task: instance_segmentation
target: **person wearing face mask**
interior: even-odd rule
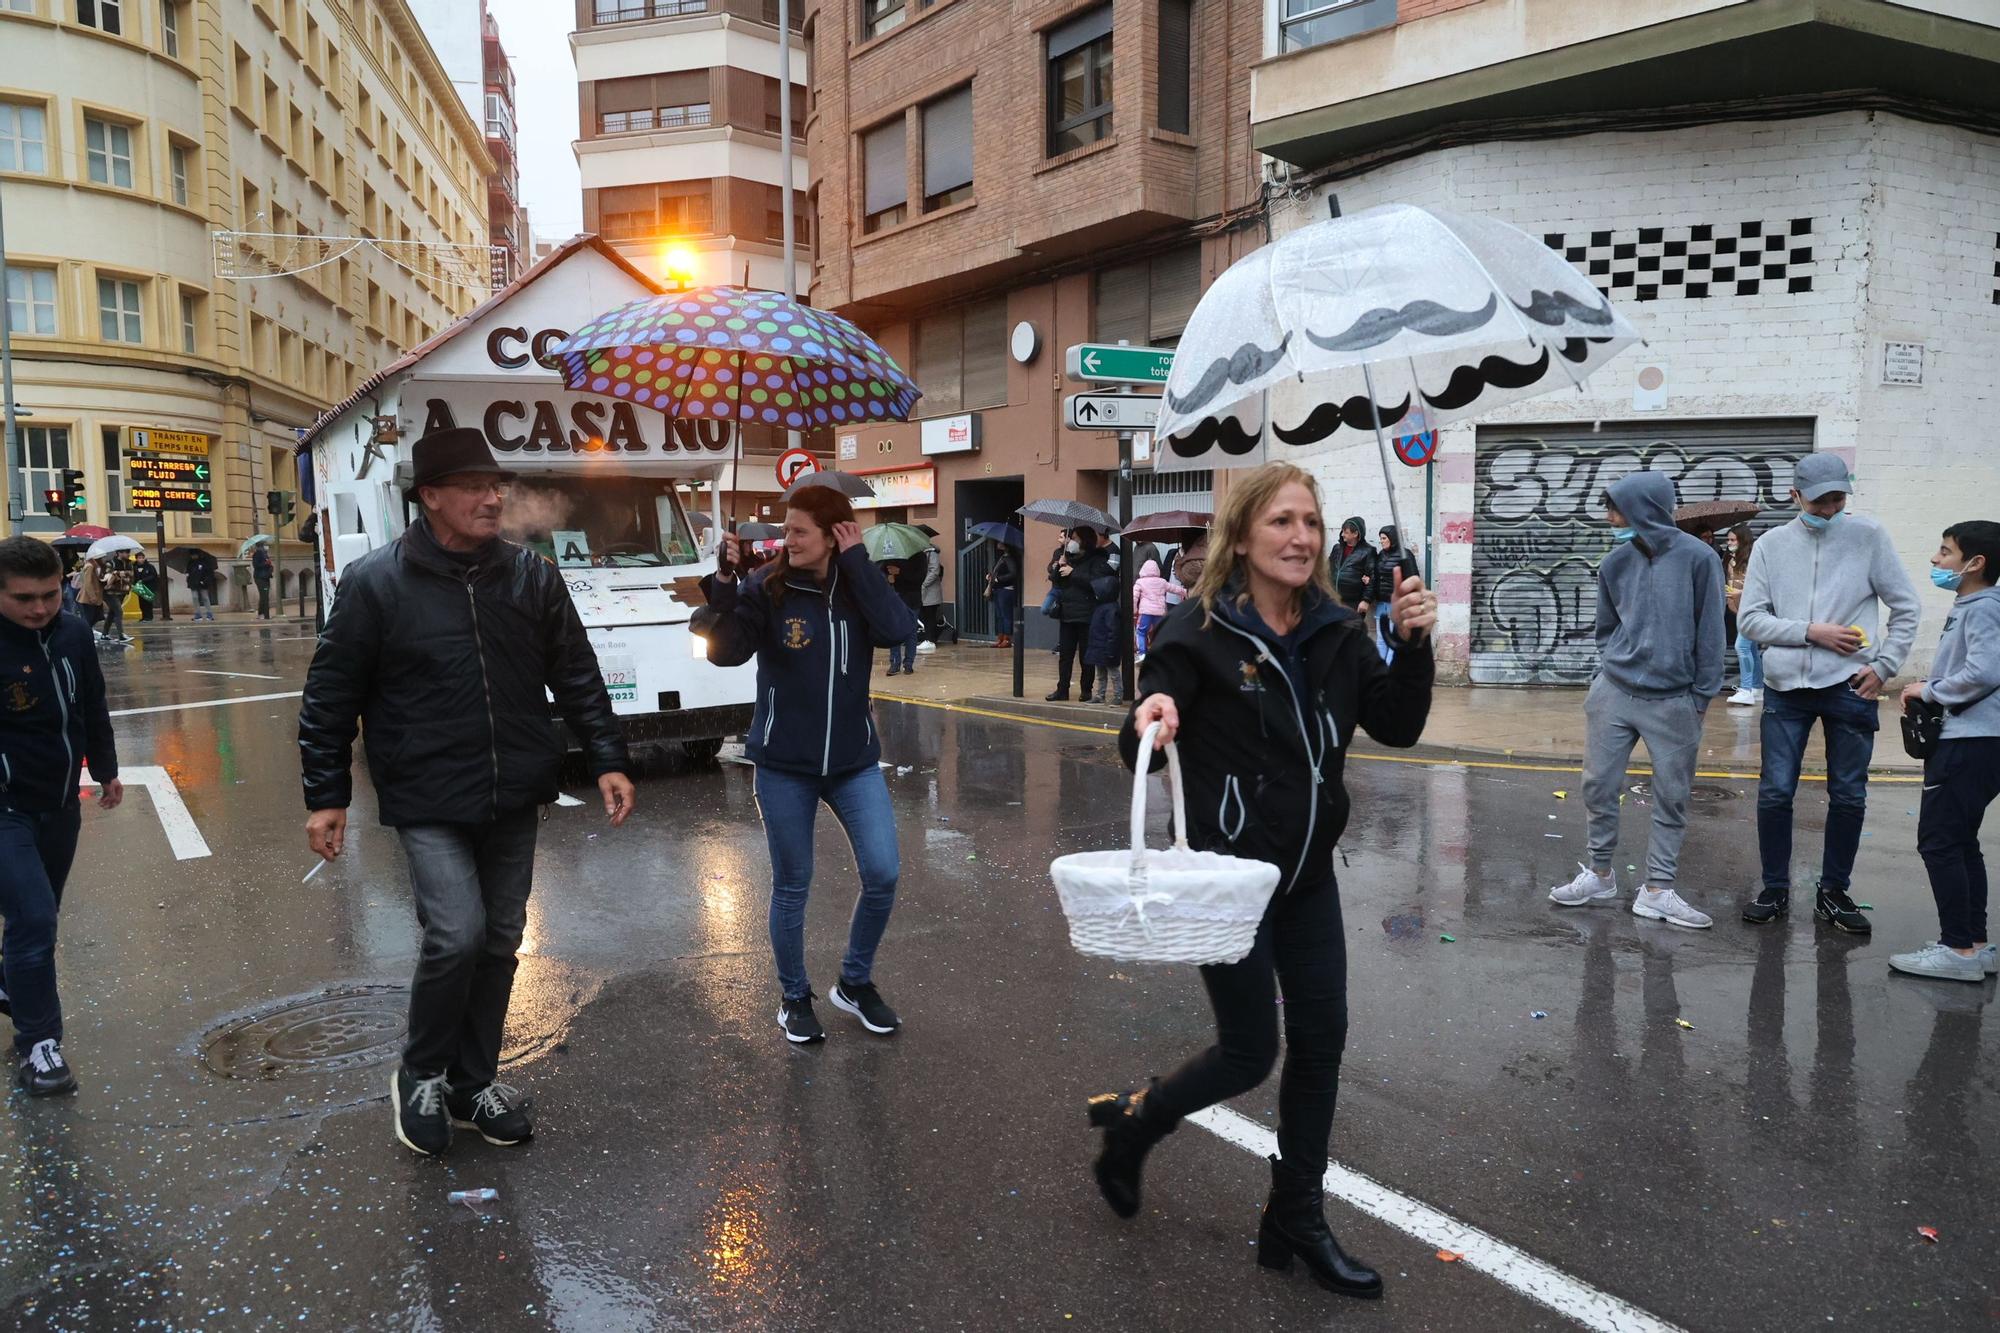
[[[1725,645],[1723,565],[1713,546],[1674,527],[1675,485],[1665,473],[1647,470],[1633,473],[1612,484],[1602,497],[1616,544],[1599,565],[1596,625],[1599,666],[1586,701],[1587,733],[1584,784],[1591,862],[1569,883],[1550,889],[1550,900],[1561,907],[1585,907],[1618,899],[1614,863],[1627,765],[1637,741],[1645,741],[1652,768],[1652,823],[1646,884],[1636,892],[1633,915],[1689,929],[1708,929],[1713,921],[1677,893],[1678,860],[1686,832],[1686,815],[1706,711],[1722,687]]]
[[[1102,579],[1115,580],[1115,573],[1094,529],[1083,527],[1074,529],[1047,569],[1055,597],[1054,615],[1059,622],[1059,678],[1056,690],[1047,696],[1048,702],[1068,701],[1076,659],[1087,647],[1090,625],[1101,600]],[[1086,656],[1081,669],[1082,698],[1089,701],[1094,691],[1097,669]]]
[[[1217,1041],[1163,1080],[1090,1099],[1088,1120],[1105,1134],[1094,1172],[1102,1195],[1121,1218],[1137,1214],[1144,1158],[1184,1117],[1261,1085],[1284,1053],[1272,1186],[1254,1252],[1262,1267],[1284,1270],[1298,1260],[1321,1287],[1351,1297],[1380,1298],[1382,1277],[1341,1249],[1323,1214],[1323,1185],[1348,1022],[1346,954],[1335,848],[1350,815],[1343,761],[1357,726],[1385,746],[1410,747],[1419,741],[1432,699],[1435,599],[1414,576],[1395,589],[1395,623],[1403,637],[1393,666],[1385,666],[1369,641],[1366,623],[1336,598],[1316,483],[1295,465],[1269,464],[1235,479],[1221,507],[1202,580],[1157,632],[1139,677],[1140,702],[1119,735],[1124,761],[1135,765],[1141,734],[1155,724],[1183,753],[1189,845],[1274,863],[1282,874],[1247,957],[1200,970],[1216,1019]]]
[[[1801,457],[1794,469],[1791,497],[1802,509],[1799,518],[1762,536],[1752,552],[1740,604],[1739,631],[1762,647],[1764,698],[1761,732],[1762,765],[1758,801],[1758,832],[1762,869],[1762,891],[1742,910],[1745,922],[1764,925],[1788,914],[1792,879],[1793,805],[1806,746],[1815,721],[1825,730],[1828,805],[1821,867],[1815,894],[1815,916],[1842,931],[1866,936],[1872,926],[1850,897],[1851,877],[1866,811],[1868,769],[1879,724],[1878,699],[1913,646],[1919,615],[1918,598],[1885,530],[1875,521],[1845,512],[1853,484],[1846,462],[1829,452]]]
[[[1917,844],[1930,879],[1941,927],[1937,941],[1889,959],[1891,969],[1910,975],[1977,983],[2000,972],[2000,952],[1989,940],[1987,925],[1988,878],[1978,836],[1986,811],[2000,795],[2000,587],[2000,522],[1966,521],[1946,529],[1932,564],[1932,584],[1956,595],[1928,680],[1906,686],[1901,697],[1906,711],[1920,702],[1944,710],[1940,739],[1925,765]]]

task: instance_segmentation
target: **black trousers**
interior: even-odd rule
[[[259,604],[258,609],[258,617],[264,619],[269,619],[271,615],[271,581],[268,577],[255,580],[257,588]]]
[[[1162,1080],[1149,1097],[1148,1111],[1178,1118],[1250,1091],[1264,1082],[1278,1061],[1280,1019],[1285,1037],[1277,1134],[1282,1160],[1316,1175],[1325,1172],[1348,1022],[1343,917],[1336,883],[1330,878],[1273,897],[1250,953],[1237,963],[1200,969],[1216,1016],[1217,1043]]]
[[[1942,740],[1926,763],[1920,809],[1917,847],[1928,872],[1939,917],[1941,943],[1963,949],[1987,941],[1988,878],[1979,838],[1985,812],[2000,795],[2000,736]]]
[[[1059,670],[1058,693],[1065,694],[1070,692],[1073,668],[1087,641],[1090,627],[1088,622],[1073,622],[1065,621],[1060,623],[1059,636]],[[1096,677],[1096,668],[1085,661],[1081,668],[1082,697],[1088,697],[1093,693]]]

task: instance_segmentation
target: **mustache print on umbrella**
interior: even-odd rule
[[[1551,372],[1553,362],[1545,347],[1534,361],[1522,364],[1497,356],[1484,357],[1476,366],[1459,366],[1453,373],[1445,388],[1436,394],[1425,391],[1422,396],[1428,405],[1442,411],[1454,411],[1470,405],[1489,387],[1509,390],[1529,387]],[[1557,349],[1565,360],[1579,365],[1588,358],[1590,344],[1610,341],[1610,339],[1568,339]]]
[[[1198,410],[1229,385],[1247,383],[1275,367],[1284,356],[1292,338],[1288,331],[1275,349],[1265,350],[1252,343],[1244,344],[1231,357],[1217,359],[1200,377],[1193,388],[1183,395],[1167,392],[1167,405],[1178,415]]]
[[[1490,322],[1498,309],[1498,296],[1496,292],[1476,311],[1458,311],[1429,300],[1412,301],[1398,310],[1377,308],[1364,313],[1345,330],[1335,335],[1322,335],[1307,329],[1306,337],[1322,350],[1338,352],[1360,350],[1381,345],[1405,330],[1439,337],[1468,332]]]
[[[1571,320],[1598,327],[1609,327],[1613,324],[1614,314],[1608,301],[1599,294],[1597,304],[1588,304],[1564,292],[1545,293],[1535,289],[1527,306],[1514,301],[1514,307],[1525,316],[1543,325],[1555,326]]]
[[[1289,428],[1274,425],[1274,435],[1287,445],[1306,446],[1326,439],[1343,426],[1356,430],[1372,430],[1376,420],[1367,395],[1357,395],[1341,403],[1328,402],[1315,407],[1300,425]],[[1411,400],[1407,395],[1400,405],[1379,408],[1381,425],[1386,428],[1400,423],[1410,412]]]
[[[1240,457],[1255,449],[1262,432],[1251,432],[1235,417],[1218,418],[1208,417],[1201,420],[1183,434],[1170,437],[1165,444],[1177,455],[1187,458],[1200,457],[1214,448],[1229,456]]]

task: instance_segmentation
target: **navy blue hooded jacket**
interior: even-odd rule
[[[1610,501],[1637,533],[1632,541],[1620,543],[1599,563],[1596,631],[1601,673],[1624,693],[1643,698],[1665,698],[1691,694],[1704,709],[1722,687],[1725,644],[1725,602],[1721,558],[1710,544],[1676,529],[1673,518],[1676,496],[1673,480],[1660,471],[1634,471],[1608,487]]]
[[[119,773],[103,678],[91,633],[82,618],[63,612],[38,632],[0,616],[0,807],[23,812],[53,813],[78,804],[81,770],[87,758],[94,779],[101,783],[115,779]]]
[[[781,600],[774,606],[767,585],[778,566],[772,565],[737,583],[705,579],[709,606],[695,616],[693,628],[707,637],[709,661],[733,667],[757,657],[757,701],[745,751],[752,763],[782,771],[823,776],[844,774],[879,762],[881,745],[873,729],[869,685],[874,648],[903,644],[917,632],[917,619],[858,545],[837,554],[823,583],[794,570],[788,577]]]

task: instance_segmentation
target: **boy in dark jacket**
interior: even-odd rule
[[[123,795],[103,680],[90,631],[78,617],[61,612],[61,561],[53,548],[28,536],[0,541],[0,674],[8,683],[0,693],[0,917],[4,917],[4,993],[0,1009],[14,1019],[18,1084],[32,1097],[72,1092],[77,1084],[61,1048],[63,1029],[54,958],[59,906],[80,833],[79,783],[86,758],[104,810],[116,809]]]
[[[1676,891],[1678,857],[1686,831],[1686,813],[1706,711],[1722,687],[1725,639],[1722,565],[1713,546],[1674,527],[1675,487],[1663,472],[1635,472],[1610,485],[1604,498],[1616,545],[1599,566],[1596,633],[1601,665],[1588,695],[1584,786],[1592,863],[1568,883],[1550,890],[1551,901],[1565,907],[1586,906],[1618,898],[1613,867],[1626,769],[1636,742],[1644,740],[1651,760],[1653,816],[1647,883],[1634,898],[1633,915],[1691,929],[1708,929],[1713,919],[1684,901]]]

